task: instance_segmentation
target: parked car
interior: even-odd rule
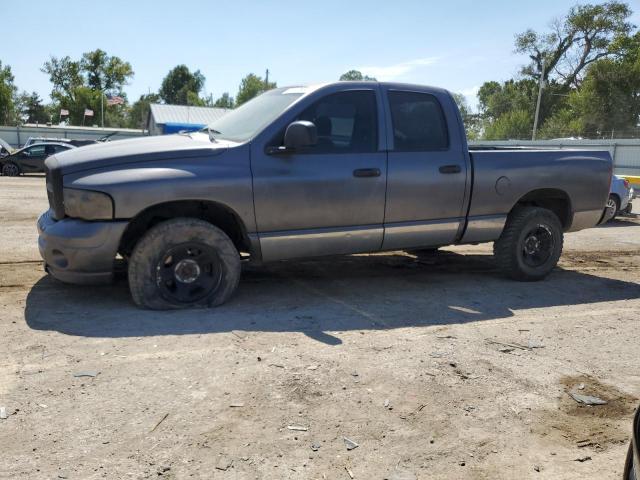
[[[77,147],[89,145],[98,143],[101,139],[96,140],[90,139],[78,139],[58,138],[36,137],[29,137],[23,146],[24,148],[37,143],[59,143],[68,144]]]
[[[44,163],[46,158],[53,154],[77,148],[69,144],[49,142],[34,144],[16,151],[7,156],[0,158],[0,172],[5,176],[17,176],[23,173],[29,173],[44,172]]]
[[[2,139],[0,139],[0,158],[2,158],[8,155],[13,152],[13,150],[9,144],[5,141]]]
[[[608,196],[613,164],[609,152],[517,149],[468,150],[461,117],[451,94],[446,90],[415,85],[369,82],[339,82],[317,86],[273,89],[242,105],[200,132],[134,139],[91,146],[52,156],[46,162],[49,209],[38,219],[39,247],[48,272],[62,281],[81,284],[109,282],[113,277],[116,254],[127,260],[130,291],[137,306],[158,309],[221,305],[232,295],[240,280],[240,253],[247,253],[251,262],[262,262],[318,256],[435,247],[453,244],[494,242],[495,263],[513,279],[527,281],[542,280],[553,270],[561,254],[564,233],[598,225]]]
[[[624,471],[623,480],[640,480],[640,406],[636,411],[632,426],[632,439],[629,448]]]
[[[627,179],[613,174],[611,181],[610,192],[604,211],[603,223],[614,219],[619,213],[631,213],[632,209],[632,202],[634,195],[634,191]]]

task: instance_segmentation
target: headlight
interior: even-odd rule
[[[64,202],[64,207],[65,215],[74,218],[78,218],[88,220],[107,220],[113,218],[113,203],[110,196],[104,193],[92,191],[66,188],[63,189]]]

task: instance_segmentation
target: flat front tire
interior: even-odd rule
[[[521,281],[535,281],[544,279],[555,267],[561,255],[563,246],[563,233],[562,226],[557,216],[549,210],[536,207],[518,207],[509,216],[501,236],[494,244],[494,256],[500,269],[513,279]]]
[[[213,307],[223,304],[235,291],[239,282],[241,270],[239,254],[230,238],[220,229],[203,220],[191,218],[176,218],[158,224],[148,230],[136,245],[129,260],[128,272],[129,286],[133,300],[139,307],[160,310],[196,307]]]

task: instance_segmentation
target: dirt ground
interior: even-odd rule
[[[8,417],[0,420],[0,478],[23,479],[165,478],[240,479],[496,479],[505,478],[620,479],[634,410],[640,396],[639,314],[640,310],[640,219],[623,219],[599,228],[567,235],[565,252],[558,268],[545,282],[519,283],[504,279],[493,267],[489,245],[449,248],[434,256],[414,256],[399,252],[246,267],[239,291],[227,305],[213,310],[162,313],[137,310],[131,302],[125,279],[105,288],[62,285],[44,274],[38,257],[35,219],[47,207],[43,178],[0,178],[0,306],[0,403]],[[568,392],[605,398],[606,406],[580,406]]]

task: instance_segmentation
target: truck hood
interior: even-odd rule
[[[232,142],[220,140],[211,142],[207,134],[196,132],[188,134],[181,134],[145,137],[101,143],[68,150],[50,157],[44,162],[48,169],[58,169],[62,175],[109,166],[129,164],[167,159],[218,155],[228,148],[237,144]]]

